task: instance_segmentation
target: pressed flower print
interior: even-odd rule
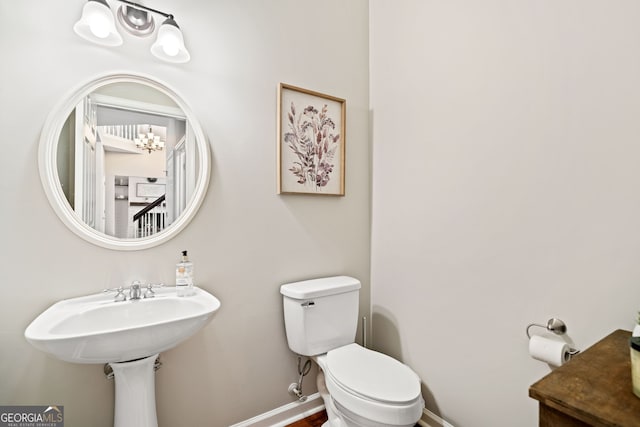
[[[344,100],[289,86],[283,84],[280,91],[279,154],[279,193],[300,193],[338,195],[344,195]]]

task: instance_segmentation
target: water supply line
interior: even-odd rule
[[[299,402],[305,402],[308,398],[302,392],[302,386],[303,378],[310,372],[312,364],[311,360],[307,359],[304,364],[301,363],[302,359],[302,356],[298,356],[297,361],[297,366],[299,377],[297,383],[292,383],[289,385],[288,392],[293,395],[297,397]]]
[[[362,337],[363,347],[365,348],[369,347],[367,345],[367,318],[368,317],[364,316],[362,318]]]

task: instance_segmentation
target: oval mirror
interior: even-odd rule
[[[166,85],[146,76],[130,74],[111,74],[94,79],[73,92],[53,109],[43,127],[39,151],[39,169],[44,190],[55,212],[72,231],[87,241],[109,249],[132,250],[145,249],[162,243],[173,237],[188,224],[195,215],[204,198],[209,181],[210,163],[208,143],[199,123],[182,98]]]

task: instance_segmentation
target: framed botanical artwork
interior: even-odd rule
[[[344,196],[345,168],[345,155],[346,101],[340,98],[281,83],[278,92],[278,194],[306,194]]]

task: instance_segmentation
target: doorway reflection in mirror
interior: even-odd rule
[[[147,88],[147,93],[138,85],[120,83],[105,86],[85,96],[68,117],[61,131],[57,149],[57,170],[62,190],[71,208],[85,224],[106,235],[124,239],[142,238],[160,232],[173,223],[185,209],[193,194],[196,185],[198,154],[194,133],[182,110],[169,98],[151,88]]]

